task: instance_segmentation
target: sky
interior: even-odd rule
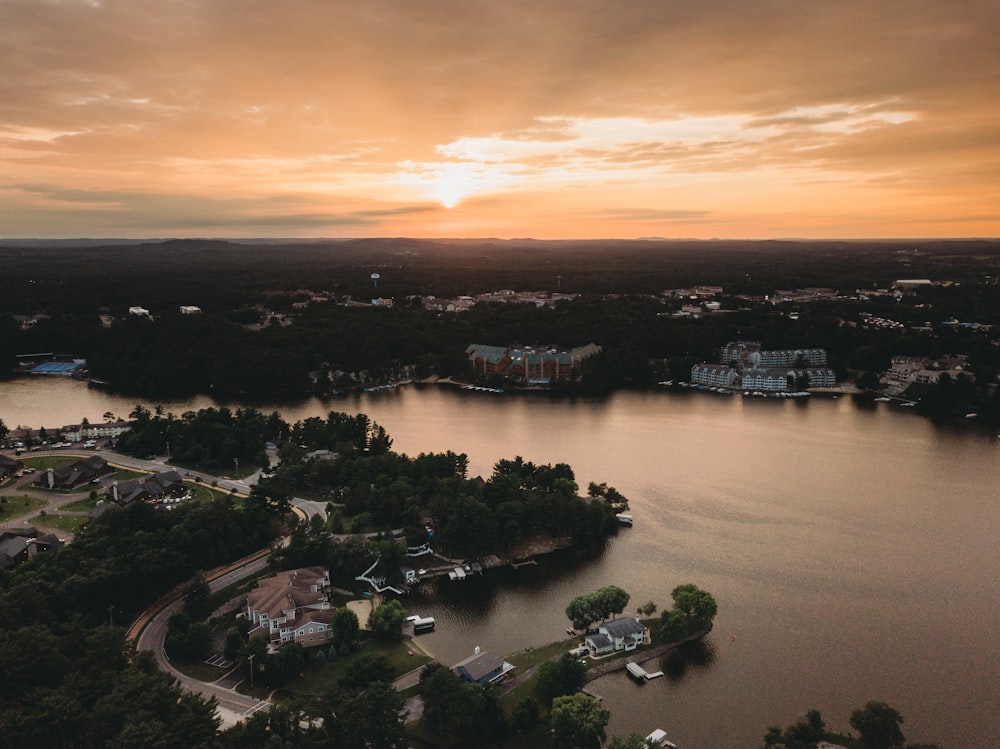
[[[266,0],[0,0],[0,237],[315,237],[758,238],[999,237],[1000,222],[1000,0]]]

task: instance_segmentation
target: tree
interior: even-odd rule
[[[626,607],[630,598],[629,594],[618,586],[611,585],[573,599],[566,609],[566,615],[572,621],[575,628],[584,629],[594,621],[607,619],[613,614],[620,614]]]
[[[402,636],[402,628],[407,613],[399,601],[393,600],[381,605],[372,613],[371,618],[372,629],[379,638],[391,641],[399,641]]]
[[[237,657],[241,648],[244,643],[244,639],[240,631],[237,627],[230,627],[227,631],[224,643],[223,654],[227,660],[234,661]]]
[[[337,644],[346,643],[349,647],[354,645],[357,641],[359,633],[359,623],[357,615],[352,611],[345,607],[340,607],[334,613],[331,623],[331,638],[333,643]]]
[[[199,571],[185,589],[183,610],[195,621],[204,620],[211,612],[211,592],[203,574]]]
[[[540,695],[551,701],[557,697],[576,693],[584,686],[586,675],[586,666],[575,657],[565,652],[560,659],[546,661],[539,666],[537,680],[537,689]]]
[[[674,609],[683,616],[691,628],[703,628],[709,625],[717,613],[717,605],[713,597],[707,592],[690,583],[679,585],[672,591],[672,597],[674,601]]]
[[[608,745],[608,749],[648,749],[649,745],[643,736],[634,733],[624,737],[613,737],[611,741]]]
[[[9,433],[9,429],[4,423],[2,419],[0,419],[0,443],[3,443]]]
[[[529,729],[537,722],[539,714],[539,707],[537,701],[528,695],[520,699],[511,712],[511,719],[512,727],[517,731],[522,732]]]
[[[346,689],[356,690],[365,688],[375,682],[391,682],[393,675],[393,668],[386,656],[379,654],[373,654],[361,653],[354,658],[346,665],[344,675],[340,680],[340,685]]]
[[[606,736],[605,729],[610,718],[610,711],[602,707],[596,699],[581,693],[559,697],[553,701],[551,712],[552,742],[554,749],[599,749]]]
[[[431,662],[420,673],[418,692],[424,703],[424,711],[421,721],[425,726],[435,728],[439,737],[444,735],[446,730],[451,728],[456,715],[462,685],[458,678],[451,670],[437,662]]]
[[[851,727],[858,731],[862,741],[868,749],[889,749],[903,745],[905,738],[901,729],[903,718],[900,713],[886,703],[878,701],[869,701],[864,708],[853,711],[849,721]]]

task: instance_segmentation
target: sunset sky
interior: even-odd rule
[[[1000,237],[1000,0],[606,0],[0,0],[0,237],[350,237],[373,236],[591,238],[601,237]]]

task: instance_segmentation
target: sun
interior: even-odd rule
[[[447,209],[452,209],[467,198],[501,190],[513,184],[512,177],[503,165],[493,163],[470,161],[444,161],[440,162],[415,163],[409,162],[401,165],[405,171],[398,175],[400,182],[414,187],[427,198],[438,203]]]

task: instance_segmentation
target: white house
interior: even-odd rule
[[[636,617],[625,617],[598,624],[597,632],[589,635],[585,639],[585,644],[592,655],[596,656],[615,651],[630,651],[636,649],[639,645],[650,644],[651,638],[649,629]]]

